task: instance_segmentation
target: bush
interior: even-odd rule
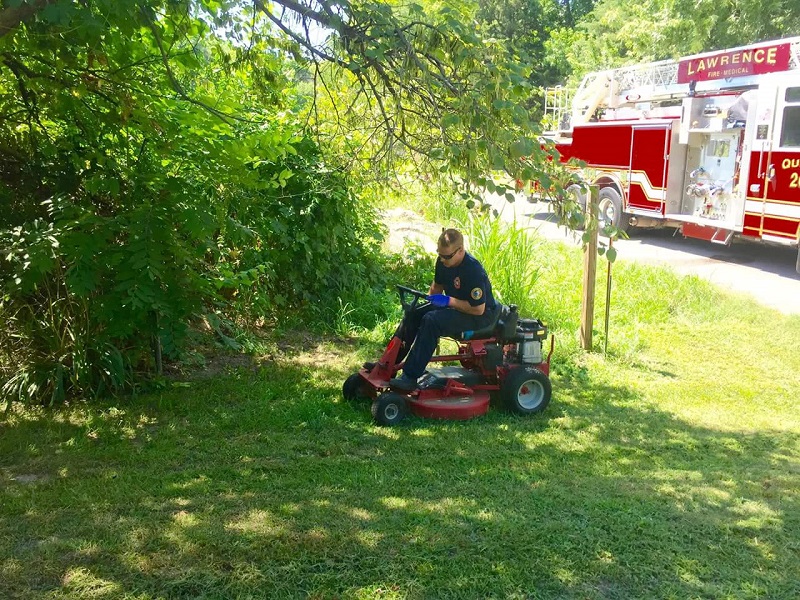
[[[156,370],[160,357],[179,357],[190,321],[210,311],[222,319],[254,318],[336,297],[339,290],[379,282],[379,249],[382,236],[374,211],[353,195],[346,176],[324,163],[314,142],[296,134],[296,125],[276,123],[270,128],[228,128],[229,138],[215,139],[206,134],[209,116],[196,111],[194,129],[183,130],[183,119],[164,114],[159,126],[170,140],[165,146],[145,143],[148,132],[129,129],[127,138],[103,135],[103,129],[53,140],[52,147],[29,138],[29,163],[38,166],[25,171],[25,185],[15,187],[17,180],[0,179],[0,198],[29,209],[21,212],[3,211],[5,222],[0,223],[0,313],[6,325],[0,332],[0,389],[5,397],[38,403],[53,403],[74,395],[97,395],[124,389]],[[139,139],[141,150],[132,169],[125,148]],[[91,165],[100,148],[104,164]],[[49,194],[43,203],[39,195],[43,189]],[[70,147],[66,154],[53,146]]]

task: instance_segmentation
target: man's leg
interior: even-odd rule
[[[408,354],[414,342],[419,330],[421,322],[424,316],[434,310],[439,310],[431,304],[427,304],[418,308],[405,316],[395,335],[399,337],[402,341],[401,347],[396,362],[399,363],[403,361]]]
[[[416,381],[424,372],[440,338],[444,336],[456,336],[464,331],[478,329],[488,323],[488,318],[464,314],[454,309],[449,308],[429,312],[423,316],[415,342],[405,362],[403,370],[404,378]]]
[[[395,360],[396,364],[401,363],[408,354],[413,344],[418,332],[422,318],[426,314],[432,310],[440,310],[431,304],[427,304],[417,308],[409,313],[405,314],[403,318],[395,331],[394,336],[400,339],[401,343],[397,358]],[[363,365],[368,371],[372,371],[376,364],[375,362],[365,362]]]

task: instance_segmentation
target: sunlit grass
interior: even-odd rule
[[[539,418],[518,418],[496,410],[468,423],[411,420],[404,426],[388,430],[372,425],[368,407],[340,400],[343,378],[380,352],[390,330],[387,320],[371,331],[348,326],[348,317],[367,310],[353,300],[340,322],[343,334],[320,337],[295,330],[262,341],[258,362],[153,394],[106,405],[78,405],[57,411],[16,407],[0,421],[0,598],[494,598],[639,599],[668,598],[792,599],[800,596],[800,535],[800,319],[779,314],[699,280],[620,261],[614,265],[608,353],[604,355],[605,262],[600,262],[595,323],[597,352],[585,354],[577,346],[581,251],[533,239],[538,275],[529,310],[547,321],[556,335],[552,404]]]

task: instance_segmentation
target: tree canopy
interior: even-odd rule
[[[794,35],[800,31],[800,5],[791,0],[732,0],[728,2],[718,2],[710,0],[647,0],[635,3],[618,0],[598,0],[591,11],[576,23],[576,27],[566,27],[554,32],[549,43],[548,51],[551,56],[563,58],[562,69],[572,70],[575,79],[590,71],[631,64],[666,59]]]

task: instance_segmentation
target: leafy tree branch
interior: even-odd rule
[[[57,2],[60,0],[35,0],[26,2],[20,2],[12,4],[4,0],[0,9],[0,38],[6,35],[16,29],[21,24],[32,19],[38,13],[47,6]]]

